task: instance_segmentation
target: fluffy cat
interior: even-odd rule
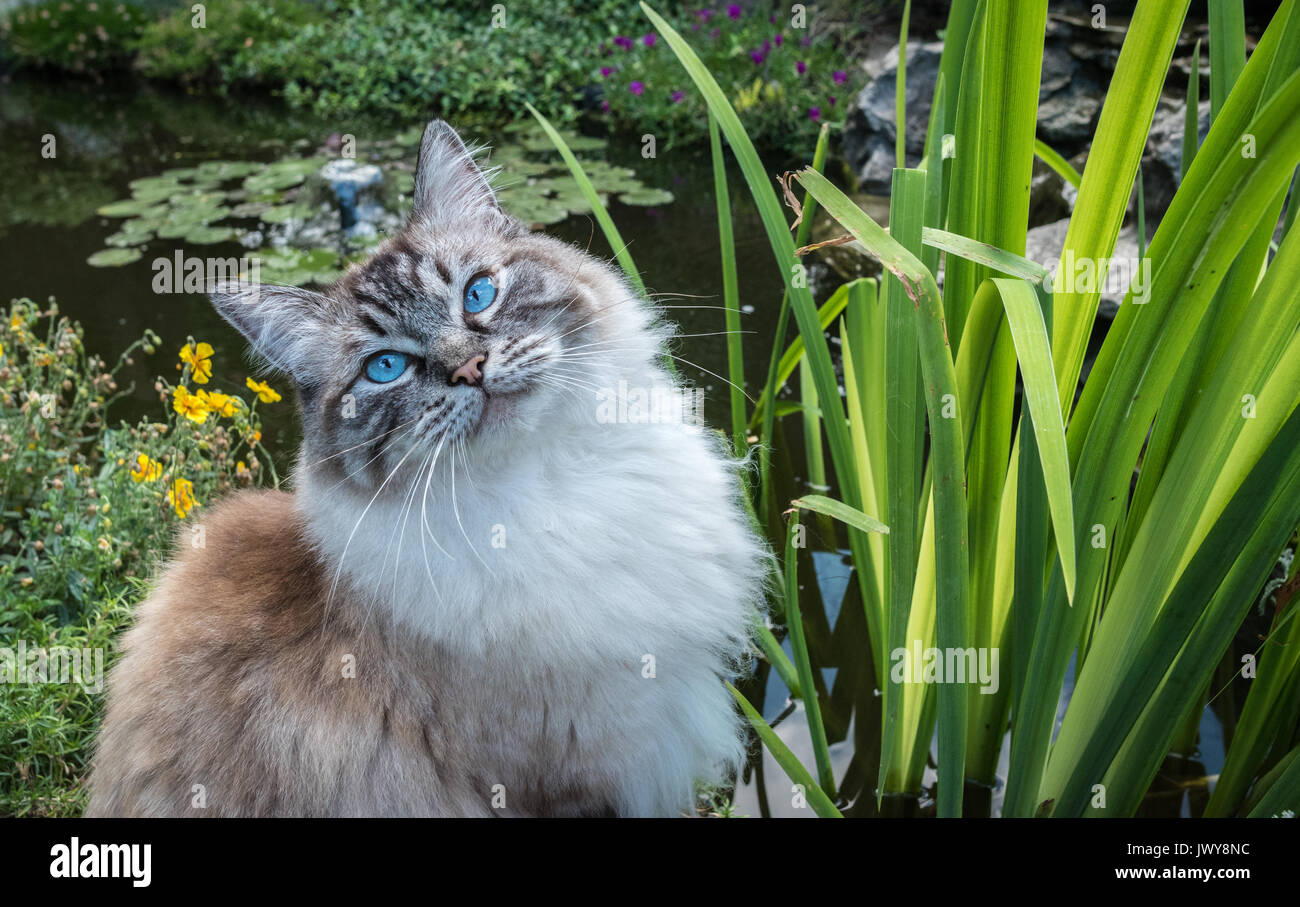
[[[107,707],[90,780],[90,815],[342,816],[673,815],[692,810],[696,782],[720,782],[743,761],[743,731],[723,681],[742,662],[769,564],[743,512],[736,470],[710,430],[681,422],[619,424],[597,397],[616,388],[676,389],[658,361],[669,333],[608,264],[556,239],[534,233],[500,210],[489,181],[452,128],[436,120],[425,131],[418,158],[413,215],[404,230],[322,293],[284,287],[232,288],[212,294],[215,307],[297,387],[304,439],[295,469],[295,492],[243,492],[197,518],[205,528],[204,548],[184,544],[137,615],[109,681]]]

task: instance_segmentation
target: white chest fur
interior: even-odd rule
[[[372,505],[350,492],[314,488],[308,473],[297,496],[311,535],[342,581],[369,594],[373,611],[366,621],[391,621],[452,652],[496,704],[487,769],[503,775],[527,773],[530,754],[517,751],[543,731],[554,736],[558,753],[571,742],[585,754],[583,770],[608,779],[622,814],[666,814],[689,807],[693,780],[716,781],[740,760],[742,740],[732,703],[721,682],[740,654],[762,581],[763,550],[748,530],[736,502],[736,478],[704,429],[674,424],[549,427],[550,437],[522,439],[529,455],[509,450],[483,463],[448,462],[433,473],[399,473]]]

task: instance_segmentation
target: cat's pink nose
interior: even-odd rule
[[[483,355],[475,355],[452,373],[449,384],[455,385],[462,380],[468,385],[478,385],[482,379],[481,367],[487,357]]]

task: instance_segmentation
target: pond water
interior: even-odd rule
[[[85,325],[88,349],[111,359],[149,328],[164,339],[156,356],[138,356],[121,383],[134,383],[134,393],[117,405],[116,418],[131,421],[162,412],[152,381],[190,335],[214,345],[214,385],[242,388],[244,375],[254,374],[243,339],[219,318],[203,295],[153,293],[151,260],[185,248],[187,254],[237,257],[249,251],[234,241],[187,249],[184,240],[152,239],[139,260],[116,268],[86,263],[122,225],[95,210],[131,195],[131,181],[220,160],[269,162],[321,153],[332,135],[353,134],[361,149],[423,124],[319,119],[263,98],[201,97],[134,83],[102,85],[8,81],[0,94],[0,299],[55,297],[62,310]],[[707,145],[679,145],[642,159],[639,136],[614,136],[597,158],[633,170],[646,188],[670,191],[676,200],[666,204],[612,204],[610,210],[647,285],[686,335],[675,346],[683,378],[705,388],[706,419],[718,427],[726,425],[727,387],[717,376],[726,372],[721,286],[716,215]],[[810,555],[807,575],[816,575],[815,606],[804,605],[810,648],[826,685],[822,705],[832,742],[832,758],[852,815],[875,815],[873,787],[879,748],[879,703],[867,653],[865,622],[849,562],[832,541]],[[750,389],[763,383],[780,297],[780,280],[760,224],[738,180],[731,190],[745,334],[745,368]],[[1209,796],[1205,777],[1217,772],[1224,758],[1219,714],[1239,710],[1230,694],[1203,713],[1200,758],[1167,763],[1144,812],[1184,815],[1192,798]],[[734,801],[738,815],[811,815],[790,805],[789,782],[768,754],[755,753]],[[787,693],[774,673],[764,670],[744,688],[806,766],[814,763],[802,707],[787,710]],[[287,402],[264,410],[266,441],[283,475],[297,441],[296,418]],[[605,257],[613,254],[592,217],[579,214],[544,229]],[[974,813],[998,814],[1001,789],[969,792]],[[790,472],[799,476],[802,443],[784,445],[778,436],[778,458],[790,457]],[[885,805],[889,813],[926,813],[932,805],[925,799]],[[500,144],[500,137],[471,125],[463,131],[488,144]],[[45,135],[56,136],[57,154],[52,160],[40,154]],[[790,487],[791,498],[808,489]],[[785,162],[768,162],[775,173]]]
[[[125,377],[136,384],[136,394],[116,415],[129,420],[158,411],[152,376],[191,335],[214,345],[216,378],[221,385],[241,387],[249,368],[243,339],[217,316],[204,295],[153,293],[151,261],[180,249],[187,255],[234,257],[251,253],[236,241],[191,247],[182,240],[153,239],[138,261],[119,267],[95,267],[87,263],[121,227],[123,220],[96,215],[96,209],[131,196],[130,181],[221,160],[270,162],[314,153],[333,135],[353,134],[363,152],[368,140],[387,140],[422,123],[330,121],[286,109],[266,98],[200,98],[145,85],[95,86],[77,82],[50,84],[23,81],[6,83],[0,101],[0,291],[5,299],[26,296],[38,301],[54,295],[63,311],[83,322],[92,350],[107,355],[124,348],[149,327],[163,337],[163,348],[156,357],[141,357]],[[632,168],[646,187],[670,190],[676,200],[660,206],[611,204],[611,212],[650,291],[666,295],[659,300],[683,334],[715,334],[725,329],[722,311],[708,307],[721,305],[718,242],[708,149],[678,146],[646,161],[636,136],[614,137],[601,157],[618,166]],[[779,279],[753,209],[739,204],[735,215],[744,329],[766,340],[775,329]],[[726,384],[708,373],[725,374],[725,336],[682,337],[675,351],[683,377],[705,388],[706,418],[721,423],[728,403]],[[607,258],[613,254],[592,217],[578,214],[545,229]],[[288,406],[266,411],[268,448],[285,458],[296,444],[294,420]],[[752,341],[746,348],[746,371],[754,385],[766,370],[768,349]],[[504,138],[469,126],[465,133],[491,145]],[[44,135],[56,136],[56,157],[46,160],[41,153]],[[738,184],[732,198],[745,197]]]

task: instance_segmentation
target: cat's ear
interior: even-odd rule
[[[317,293],[297,287],[242,283],[219,285],[209,295],[217,312],[249,341],[255,351],[275,368],[288,374],[300,383],[309,383],[313,364],[319,360],[322,333],[327,330],[329,299]]]
[[[412,219],[430,227],[442,226],[459,220],[500,214],[500,208],[487,175],[479,167],[472,153],[451,126],[440,120],[433,120],[425,127],[417,160]]]

